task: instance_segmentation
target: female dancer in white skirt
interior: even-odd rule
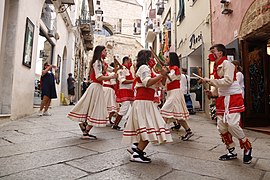
[[[157,83],[161,80],[166,77],[167,72],[163,68],[160,73],[155,78],[148,65],[151,55],[151,51],[147,50],[142,50],[137,54],[136,77],[136,83],[135,87],[136,91],[136,95],[135,100],[132,107],[130,115],[127,122],[126,127],[123,133],[123,143],[138,143],[137,147],[132,148],[133,152],[130,161],[137,162],[148,163],[152,162],[150,158],[144,156],[145,153],[143,152],[149,142],[156,143],[172,142],[172,138],[169,129],[166,128],[166,124],[159,111],[157,107],[154,103],[155,85]]]
[[[189,117],[189,113],[187,109],[183,93],[180,89],[180,78],[181,76],[179,66],[180,68],[180,66],[177,54],[173,52],[170,52],[169,55],[169,63],[168,61],[170,71],[169,76],[171,77],[172,81],[166,81],[167,96],[166,101],[162,108],[161,109],[161,114],[167,123],[171,120],[175,121],[176,120],[181,124],[179,125],[183,126],[186,131],[185,135],[181,137],[184,141],[188,140],[193,134],[186,121]]]
[[[108,113],[106,107],[103,88],[102,84],[104,80],[109,80],[117,76],[105,76],[104,67],[104,60],[106,56],[106,50],[104,46],[96,46],[93,57],[92,61],[90,63],[91,70],[90,71],[90,78],[92,82],[90,86],[87,89],[87,90],[79,101],[70,112],[67,117],[74,121],[81,122],[79,125],[83,133],[82,138],[87,139],[92,138],[96,138],[96,136],[89,134],[90,131],[93,126],[98,127],[105,127],[108,121],[106,118]]]

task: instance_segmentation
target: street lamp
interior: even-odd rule
[[[99,6],[97,10],[95,10],[96,17],[95,15],[95,30],[97,31],[101,31],[103,26],[103,15],[102,17],[103,12]]]

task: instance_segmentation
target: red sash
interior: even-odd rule
[[[130,101],[134,101],[134,91],[130,89],[118,89],[117,93],[116,102],[121,103],[119,102]]]
[[[138,100],[147,100],[154,101],[154,98],[155,90],[151,88],[140,87],[136,89],[137,91],[136,90],[136,95],[135,99]]]
[[[180,88],[180,80],[175,80],[167,84],[167,91],[175,89]]]
[[[114,86],[112,85],[107,84],[103,84],[104,87],[108,87],[114,89]]]

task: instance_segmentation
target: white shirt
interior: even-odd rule
[[[241,72],[237,72],[236,74],[236,78],[242,90],[242,96],[244,99],[244,87],[245,89],[244,82],[244,76]]]
[[[123,65],[123,69],[118,70],[117,74],[118,72],[119,87],[121,89],[132,89],[133,83],[125,84],[122,83],[125,81],[126,81],[126,77],[130,75],[130,73],[128,69],[124,66]]]
[[[183,93],[184,94],[188,94],[189,93],[190,85],[190,77],[189,76],[185,74],[181,74],[180,84],[180,88]]]

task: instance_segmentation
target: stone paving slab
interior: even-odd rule
[[[258,160],[255,166],[256,169],[262,169],[260,170],[270,171],[270,159],[258,159]]]
[[[80,178],[84,176],[89,175],[85,172],[80,170],[69,166],[64,164],[56,164],[54,165],[48,166],[30,170],[29,171],[25,171],[15,174],[7,176],[0,178],[2,180],[37,180],[41,179],[48,180],[54,180],[59,179],[68,180],[72,180]]]
[[[125,144],[122,144],[121,141],[121,139],[113,140],[115,141],[110,140],[102,139],[104,140],[95,141],[91,141],[91,143],[85,143],[77,146],[91,150],[100,152],[103,153],[101,152],[106,152],[110,151],[115,150],[126,148],[129,147]],[[106,146],[103,145],[106,144]]]
[[[171,180],[175,179],[188,180],[217,180],[221,178],[216,178],[203,175],[192,173],[176,170],[174,170],[170,173],[169,173],[166,175],[160,178],[159,180],[166,180],[171,179]]]
[[[221,154],[221,153],[209,151],[203,151],[199,149],[194,149],[182,147],[181,144],[177,144],[171,145],[167,144],[167,145],[158,146],[154,147],[155,146],[149,146],[147,149],[147,154],[156,154],[157,152],[162,153],[170,154],[174,156],[181,157],[188,157],[205,161],[210,161],[227,164],[232,165],[243,165],[242,158],[242,156],[239,156],[238,159],[237,159],[230,161],[226,161],[226,162],[218,160],[218,159]],[[256,161],[255,158],[251,165],[252,167]],[[149,151],[150,149],[150,153],[148,153]]]
[[[269,180],[270,178],[270,172],[266,172],[263,177],[262,180]]]
[[[260,179],[260,178],[264,172],[260,170],[254,169],[250,167],[243,164],[243,165],[239,166],[231,165],[220,162],[220,163],[191,158],[189,157],[178,157],[168,154],[164,154],[163,152],[161,156],[159,153],[153,155],[152,159],[156,159],[151,163],[154,164],[161,164],[166,166],[167,165],[175,169],[191,173],[199,174],[202,175],[212,177],[223,179],[242,179],[249,180]]]
[[[72,147],[71,145],[71,147],[52,149],[50,150],[40,151],[32,153],[25,153],[21,155],[17,155],[9,157],[1,158],[0,159],[0,179],[2,175],[3,176],[31,169],[55,164],[60,163],[65,161],[69,161],[75,159],[80,158],[94,154],[98,153],[96,152],[95,152],[77,147]]]
[[[7,141],[3,138],[1,136],[0,143],[0,148],[2,146],[6,146],[12,144],[12,143]],[[1,151],[0,150],[0,152],[1,152]]]
[[[93,173],[99,172],[115,167],[122,165],[123,165],[129,162],[129,156],[125,149],[119,149],[121,150],[116,150],[104,153],[97,154],[80,159],[67,162],[67,164],[72,165],[70,166],[76,167],[85,171]]]
[[[25,143],[16,144],[5,146],[0,147],[0,157],[4,157],[21,154],[28,153],[45,150],[58,148],[72,146],[80,144],[88,143],[87,141],[76,138],[64,138],[62,139],[55,139],[44,141],[40,141]]]
[[[92,174],[86,177],[82,178],[82,180],[132,180],[150,180],[157,179],[162,176],[172,171],[171,167],[156,165],[145,164],[137,163],[128,163],[124,165],[104,171],[98,173]]]
[[[74,137],[74,134],[67,132],[50,132],[52,133],[40,134],[32,134],[28,135],[12,136],[8,136],[10,135],[5,136],[5,138],[13,143],[22,143],[38,141],[45,141],[54,139],[58,138],[57,139],[61,138]]]

